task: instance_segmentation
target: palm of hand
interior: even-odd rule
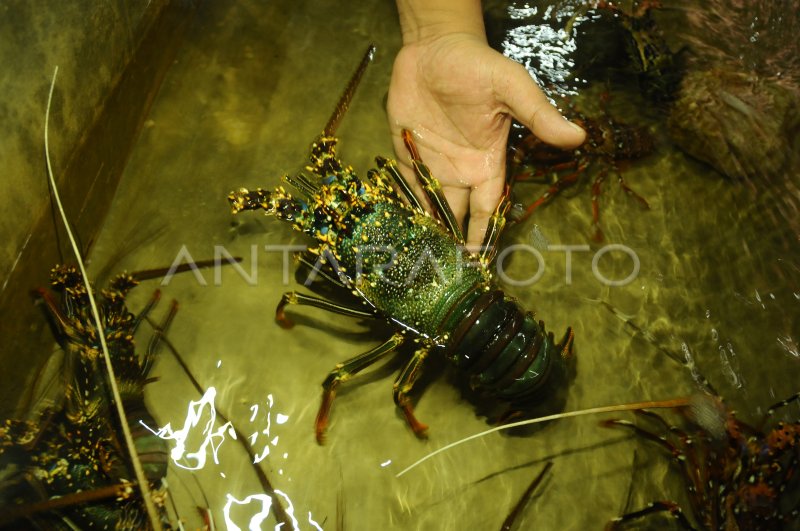
[[[488,47],[483,40],[467,35],[452,35],[430,43],[403,47],[396,59],[390,87],[387,109],[395,148],[401,169],[413,186],[418,187],[403,146],[401,131],[405,127],[412,130],[422,159],[440,182],[458,220],[462,222],[469,210],[470,220],[468,244],[480,244],[488,219],[498,202],[504,188],[506,144],[511,121],[508,107],[497,97],[502,91],[502,78],[497,74],[500,67],[508,68],[508,59]]]

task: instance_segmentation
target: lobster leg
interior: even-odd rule
[[[379,168],[389,174],[396,185],[402,192],[404,196],[412,207],[419,212],[423,213],[426,211],[419,200],[413,192],[410,186],[398,169],[395,161],[384,158],[379,156],[375,158]]]
[[[147,319],[148,315],[159,301],[161,296],[160,290],[155,290],[153,294],[148,302],[142,310],[136,316],[133,324],[131,328],[132,329],[131,334],[135,334],[142,321]]]
[[[72,337],[77,334],[69,316],[65,314],[49,292],[39,287],[36,292],[43,302],[48,313],[51,318],[53,323],[58,330],[58,334],[63,336]]]
[[[668,511],[680,524],[684,528],[691,531],[696,531],[684,514],[679,505],[674,502],[666,500],[652,502],[643,509],[629,513],[613,519],[606,526],[606,531],[616,530],[618,525],[631,520],[659,512]]]
[[[481,246],[480,255],[480,262],[487,266],[494,258],[496,254],[499,238],[505,226],[506,222],[505,216],[511,205],[509,199],[510,191],[510,187],[506,186],[502,197],[498,205],[489,220],[488,226]]]
[[[414,415],[410,397],[408,396],[421,373],[422,366],[429,352],[429,347],[425,346],[416,351],[410,360],[406,364],[393,385],[393,395],[395,403],[402,410],[407,422],[416,435],[421,438],[426,437],[426,433],[428,426],[418,421]]]
[[[618,419],[607,420],[600,424],[606,427],[615,426],[621,426],[629,428],[641,436],[658,444],[671,453],[679,467],[687,484],[692,486],[694,495],[691,499],[692,505],[695,510],[695,514],[699,514],[698,508],[701,504],[700,499],[704,497],[707,491],[712,491],[716,488],[711,479],[705,476],[701,470],[701,461],[696,453],[703,448],[691,443],[688,435],[680,430],[669,425],[657,414],[644,410],[636,410],[636,414],[654,420],[671,433],[678,437],[683,446],[677,446],[668,440],[667,437],[658,435],[631,422]],[[674,512],[673,515],[680,519]],[[688,529],[692,529],[689,525]]]
[[[142,367],[142,374],[146,377],[149,373],[155,360],[159,348],[178,310],[178,303],[174,299],[171,303],[168,313],[159,326],[154,326],[154,332],[149,342],[146,350]]]
[[[289,329],[294,326],[294,322],[285,315],[284,309],[289,304],[303,305],[315,307],[335,313],[364,319],[367,318],[375,318],[377,314],[373,311],[363,310],[349,307],[320,298],[311,296],[296,292],[285,292],[277,307],[275,319],[281,327]]]
[[[520,498],[515,506],[506,518],[501,526],[500,531],[508,531],[512,529],[517,518],[529,501],[533,493],[541,482],[546,473],[549,471],[552,466],[552,461],[546,463],[544,467],[533,480]]]
[[[526,182],[531,181],[535,178],[543,178],[549,173],[556,173],[568,170],[575,170],[578,166],[578,160],[574,160],[551,165],[545,170],[541,168],[534,171],[526,171],[514,175],[511,180],[513,183],[520,182]]]
[[[220,261],[216,259],[203,260],[185,263],[175,266],[165,267],[145,270],[141,270],[131,273],[130,277],[137,282],[141,281],[154,279],[163,277],[169,273],[173,274],[172,275],[188,271],[219,266]],[[233,260],[238,263],[242,260],[240,257],[234,257]]]
[[[402,134],[404,143],[412,158],[412,163],[415,173],[428,197],[434,205],[440,217],[455,238],[459,244],[464,244],[464,238],[460,227],[453,213],[438,181],[430,172],[428,168],[422,161],[415,145],[410,131],[403,129]]]
[[[601,422],[601,426],[607,427],[616,426],[621,426],[631,429],[639,435],[660,445],[667,449],[675,458],[679,457],[684,454],[664,437],[655,434],[638,426],[630,421],[618,419],[612,419]]]
[[[678,439],[679,445],[669,442],[666,436],[661,437],[639,428],[637,431],[641,434],[650,433],[650,439],[662,445],[672,453],[684,476],[689,485],[693,485],[695,489],[695,495],[701,497],[705,496],[708,490],[714,490],[710,480],[706,479],[701,469],[702,463],[707,461],[697,454],[704,451],[705,446],[696,441],[692,444],[692,438],[688,434],[674,426],[670,425],[659,415],[651,411],[643,410],[634,411],[638,416],[655,421],[669,434]]]
[[[770,417],[774,414],[777,409],[784,407],[788,405],[792,402],[796,400],[800,400],[800,393],[797,393],[769,407],[761,422],[760,421],[759,429],[763,428],[764,425],[768,419]]]
[[[396,333],[384,343],[371,350],[342,363],[337,364],[322,384],[323,391],[321,404],[315,422],[315,428],[316,438],[319,444],[323,444],[325,432],[330,414],[332,403],[335,397],[337,386],[367,367],[375,363],[383,357],[395,351],[404,341],[402,334]]]
[[[627,195],[633,198],[642,205],[642,207],[649,210],[650,206],[646,199],[645,199],[631,188],[627,184],[622,176],[622,174],[618,172],[618,181],[621,188],[625,191]]]
[[[48,512],[112,498],[123,500],[130,497],[130,483],[126,482],[102,487],[94,489],[67,494],[49,499],[31,503],[16,508],[4,508],[4,514],[0,515],[0,526],[4,527],[8,524],[16,523],[22,525],[22,520],[27,519],[39,513]]]
[[[548,202],[559,193],[576,183],[580,174],[585,170],[588,164],[584,162],[578,165],[574,172],[558,179],[543,195],[528,207],[520,218],[515,222],[519,223],[524,221],[530,217],[536,208]]]
[[[592,212],[592,223],[593,233],[592,238],[598,242],[602,241],[604,236],[599,221],[599,200],[602,190],[602,185],[605,180],[607,175],[607,171],[601,171],[596,178],[592,186],[592,194],[591,198]]]
[[[338,274],[336,269],[334,269],[328,261],[322,264],[318,257],[314,263],[310,257],[316,256],[307,251],[300,253],[295,253],[294,258],[310,271],[303,285],[308,286],[313,282],[312,273],[321,277],[325,280],[340,288],[347,289],[348,287],[343,281],[334,277]],[[324,269],[320,267],[322,265]]]

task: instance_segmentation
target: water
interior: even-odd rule
[[[367,43],[374,42],[379,50],[340,129],[341,156],[363,174],[376,154],[392,154],[382,103],[400,37],[392,2],[364,2],[346,9],[321,2],[203,2],[153,108],[92,256],[93,273],[170,266],[180,254],[199,260],[213,258],[216,246],[244,259],[241,272],[230,265],[215,280],[213,271],[175,276],[161,291],[181,304],[170,338],[204,388],[216,388],[216,406],[248,437],[262,461],[284,507],[292,507],[301,529],[496,529],[547,460],[554,466],[517,523],[524,529],[600,529],[612,517],[654,499],[673,499],[686,506],[682,482],[670,471],[663,453],[623,432],[599,427],[597,418],[564,420],[523,435],[494,434],[451,451],[396,479],[395,474],[425,453],[488,427],[445,368],[436,366],[415,411],[430,427],[430,439],[421,442],[413,436],[391,402],[391,383],[399,363],[390,361],[343,386],[335,403],[326,446],[317,446],[312,429],[323,379],[336,363],[371,348],[388,335],[386,329],[312,309],[290,310],[299,324],[289,332],[275,324],[272,313],[283,291],[298,289],[279,249],[264,246],[302,245],[304,238],[286,225],[253,213],[231,217],[225,197],[232,188],[277,186],[283,173],[298,172]],[[669,145],[663,118],[624,98],[613,100],[609,111],[630,121],[641,120],[660,136],[654,155],[625,169],[625,178],[653,207],[645,212],[609,179],[602,200],[603,243],[591,242],[589,185],[538,210],[533,219],[508,231],[502,244],[587,246],[573,252],[569,278],[564,251],[541,250],[545,269],[536,284],[506,288],[558,333],[570,324],[576,331],[577,377],[569,392],[565,410],[688,395],[696,388],[692,373],[663,352],[687,355],[743,419],[755,419],[767,406],[797,391],[800,296],[796,220],[791,218],[797,173],[761,181],[728,180]],[[198,526],[193,506],[209,504],[221,528],[227,503],[229,521],[245,529],[264,499],[251,497],[247,506],[231,502],[263,493],[245,453],[229,435],[198,472],[173,468],[168,478],[185,520]],[[183,426],[189,402],[201,398],[173,358],[164,351],[156,369],[159,380],[149,386],[149,405],[160,425]],[[506,274],[515,279],[530,278],[540,267],[531,253],[515,252],[506,260]],[[635,280],[624,286],[608,286],[601,279],[624,279],[634,267],[631,256],[619,251],[603,252],[608,243],[631,249],[641,266]],[[154,280],[135,290],[128,302],[136,309],[158,285]],[[583,87],[576,98],[590,108],[601,89]],[[517,188],[517,195],[532,200],[544,190],[532,184]],[[629,317],[646,334],[638,333],[605,306]],[[203,439],[194,432],[190,452]],[[183,466],[197,466],[196,459],[183,459]],[[591,260],[600,253],[595,272]]]

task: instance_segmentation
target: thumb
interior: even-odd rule
[[[538,138],[544,142],[562,148],[574,148],[582,144],[586,136],[585,131],[577,125],[566,120],[556,108],[548,101],[547,97],[528,72],[522,65],[508,58],[504,58],[506,63],[503,68],[499,68],[497,72],[501,77],[495,84],[498,99],[506,105],[514,118],[525,126]]]

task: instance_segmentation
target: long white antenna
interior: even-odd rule
[[[599,407],[550,415],[502,425],[469,436],[446,445],[424,456],[398,473],[394,477],[400,477],[427,460],[454,447],[475,439],[500,431],[514,428],[558,419],[603,413],[651,408],[667,408],[689,406],[690,398],[679,398],[665,401],[650,401]]]
[[[138,484],[152,528],[156,531],[162,531],[161,523],[151,497],[149,486],[136,451],[119,392],[106,341],[105,334],[97,307],[92,288],[87,275],[82,257],[61,202],[53,172],[50,158],[48,136],[49,117],[53,93],[58,70],[56,65],[53,74],[46,109],[44,135],[45,152],[48,177],[51,185],[52,193],[62,220],[84,282],[93,317],[101,345],[111,391],[116,407],[126,445],[129,453]]]

